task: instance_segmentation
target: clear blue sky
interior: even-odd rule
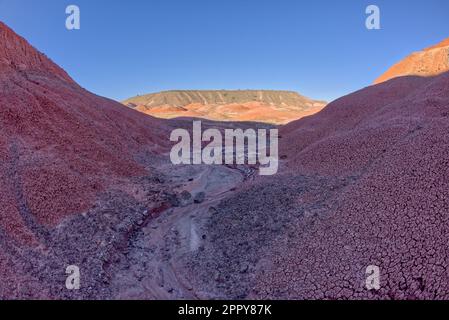
[[[449,36],[449,0],[326,0],[303,1],[297,0],[129,0],[0,0],[0,19],[6,23],[65,69],[82,86],[95,93],[119,100],[135,95],[170,89],[277,89],[294,90],[310,97],[331,100],[368,85],[389,67],[409,53],[436,43]],[[81,12],[81,31],[68,31],[65,27],[65,7],[70,4],[79,5]],[[365,9],[370,3],[380,6],[382,30],[370,31],[365,28]]]

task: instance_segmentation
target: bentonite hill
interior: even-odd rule
[[[0,206],[0,299],[129,299],[201,299],[216,298],[241,299],[449,299],[449,285],[447,244],[449,237],[449,73],[426,77],[404,76],[369,87],[334,101],[317,114],[280,127],[280,173],[271,177],[258,177],[253,166],[172,165],[168,156],[172,128],[191,128],[191,121],[155,119],[110,100],[93,95],[80,87],[62,70],[6,26],[0,23]],[[66,266],[77,265],[81,273],[81,288],[73,291],[66,289]],[[379,266],[381,287],[378,291],[366,290],[366,267]],[[203,121],[205,127],[272,127],[266,124]]]
[[[105,256],[113,242],[105,237],[109,228],[127,228],[126,221],[114,222],[115,216],[102,225],[84,219],[90,211],[106,213],[109,205],[125,214],[125,210],[151,210],[155,202],[144,203],[152,197],[145,191],[153,184],[159,184],[154,171],[138,158],[149,159],[163,149],[165,130],[157,120],[150,118],[110,100],[93,95],[80,87],[62,70],[2,23],[0,23],[0,159],[0,174],[1,178],[0,195],[0,272],[2,280],[0,287],[0,298],[59,297],[58,280],[64,278],[64,265],[100,258],[90,250],[96,250],[102,246],[98,241],[104,241],[105,248],[101,249]],[[98,265],[93,264],[92,277],[98,277]],[[135,199],[140,196],[139,206]]]

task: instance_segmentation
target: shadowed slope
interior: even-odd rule
[[[115,180],[145,174],[145,169],[134,160],[134,155],[145,150],[157,152],[166,133],[157,120],[144,116],[113,101],[93,95],[80,87],[61,69],[3,24],[0,23],[0,149],[1,167],[0,206],[4,209],[0,219],[0,226],[19,238],[28,237],[29,228],[41,224],[55,224],[69,214],[82,212],[92,205],[98,193],[108,188]]]

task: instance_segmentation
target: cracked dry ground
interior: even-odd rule
[[[359,222],[357,217],[348,216],[348,203],[340,200],[353,194],[358,182],[369,177],[355,176],[340,178],[327,176],[282,174],[272,177],[255,177],[253,170],[246,167],[208,166],[172,166],[161,156],[152,158],[152,175],[135,180],[134,198],[120,191],[105,192],[94,208],[83,214],[66,220],[55,228],[43,231],[42,245],[35,249],[19,249],[10,238],[0,231],[0,242],[10,255],[1,262],[22,266],[26,278],[10,283],[11,292],[1,292],[1,296],[24,298],[49,297],[75,299],[253,299],[261,298],[276,299],[287,298],[292,299],[327,298],[354,299],[437,298],[444,298],[447,293],[447,261],[435,259],[446,252],[446,247],[436,240],[432,250],[423,251],[423,235],[406,233],[407,228],[392,220],[391,229],[401,235],[396,241],[379,235],[383,226],[373,227],[374,221]],[[373,292],[365,290],[365,267],[372,264],[381,266],[384,287],[379,291]],[[65,267],[77,263],[82,273],[82,288],[78,291],[65,290]],[[424,229],[434,222],[428,217],[421,226],[413,226]],[[354,225],[364,230],[354,230]],[[361,237],[368,232],[369,238]],[[358,202],[351,199],[352,206]]]
[[[142,158],[153,165],[147,169],[153,174],[133,180],[133,189],[126,192],[113,189],[104,193],[93,208],[82,214],[68,218],[54,228],[44,227],[30,220],[29,226],[41,243],[38,247],[22,246],[0,229],[0,243],[7,253],[0,261],[5,271],[8,265],[19,267],[11,270],[0,296],[11,298],[121,299],[286,299],[443,299],[448,295],[447,252],[447,198],[430,191],[425,197],[432,197],[431,208],[409,208],[407,217],[391,214],[388,221],[371,212],[379,212],[393,198],[375,199],[372,174],[341,177],[313,175],[296,175],[283,171],[274,177],[260,177],[250,167],[206,166],[174,166],[167,162],[167,157],[146,155]],[[65,267],[74,264],[80,267],[82,279],[81,291],[70,291],[65,288]],[[365,289],[366,269],[370,265],[378,265],[381,270],[381,291],[369,291]],[[442,212],[437,215],[419,215],[420,212]],[[408,203],[398,195],[395,203]],[[20,198],[20,182],[16,182],[17,194]]]
[[[350,180],[297,176],[260,179],[254,177],[254,169],[243,166],[236,167],[220,166],[172,166],[161,156],[152,158],[151,175],[134,180],[134,197],[120,190],[111,190],[103,194],[92,209],[82,214],[69,218],[54,228],[29,226],[40,238],[42,245],[25,250],[4,233],[0,231],[0,240],[8,255],[1,260],[3,264],[11,263],[22,268],[18,274],[26,276],[24,280],[17,277],[5,287],[11,290],[1,292],[1,297],[18,298],[113,299],[166,299],[247,298],[256,284],[256,275],[269,265],[266,259],[271,253],[272,244],[284,237],[295,237],[294,223],[303,219],[321,219],[333,193],[348,184]],[[74,264],[80,267],[82,284],[80,291],[70,291],[65,288],[65,267]]]

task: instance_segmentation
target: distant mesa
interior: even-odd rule
[[[168,91],[133,97],[123,102],[126,106],[156,117],[168,119],[183,117],[190,117],[221,121],[252,121],[276,124],[285,124],[316,113],[320,111],[326,106],[326,102],[311,99],[291,91],[257,90],[204,90],[200,91],[190,90],[181,90],[179,91]]]
[[[436,76],[449,70],[449,38],[448,38],[438,44],[418,52],[413,53],[398,63],[394,65],[373,83],[377,84],[381,83],[396,77],[405,76]]]

